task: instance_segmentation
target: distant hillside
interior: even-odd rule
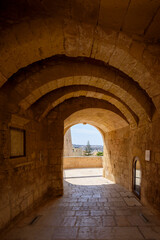
[[[101,145],[91,145],[91,149],[94,150],[101,151],[102,153],[103,149],[103,146]],[[73,144],[73,147],[76,148],[82,148],[84,151],[86,147],[86,145]]]

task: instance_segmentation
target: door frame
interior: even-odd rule
[[[136,171],[135,164],[138,160],[140,164],[141,177],[141,181],[142,181],[142,172],[141,163],[139,157],[138,158],[137,156],[133,158],[132,165],[132,191],[136,196],[137,198],[141,199],[141,182],[140,183],[140,188],[139,195],[135,190],[135,181]]]

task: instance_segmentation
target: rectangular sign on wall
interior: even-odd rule
[[[150,159],[151,151],[149,150],[145,150],[145,159],[146,161],[150,161]]]
[[[10,130],[10,157],[12,158],[25,156],[25,130],[14,128],[11,127]]]

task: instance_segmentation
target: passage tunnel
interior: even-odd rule
[[[13,1],[7,0],[0,2],[0,30],[1,34],[0,43],[0,163],[0,229],[5,229],[13,222],[26,214],[37,206],[42,204],[44,200],[53,200],[64,195],[63,180],[63,145],[65,132],[72,126],[79,123],[88,123],[94,126],[101,132],[104,142],[103,175],[105,181],[112,181],[120,186],[118,195],[123,187],[134,193],[140,203],[159,213],[160,209],[160,190],[159,186],[160,174],[160,132],[159,128],[160,122],[160,47],[159,43],[160,5],[159,1],[122,1],[87,0],[83,1],[55,1],[47,0]],[[136,168],[135,159],[140,159],[140,180]],[[150,238],[155,238],[151,233]],[[141,183],[136,185],[136,181]],[[143,238],[148,238],[145,234]]]

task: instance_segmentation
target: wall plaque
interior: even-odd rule
[[[149,150],[145,150],[145,159],[146,161],[150,161],[150,159],[151,151]]]

